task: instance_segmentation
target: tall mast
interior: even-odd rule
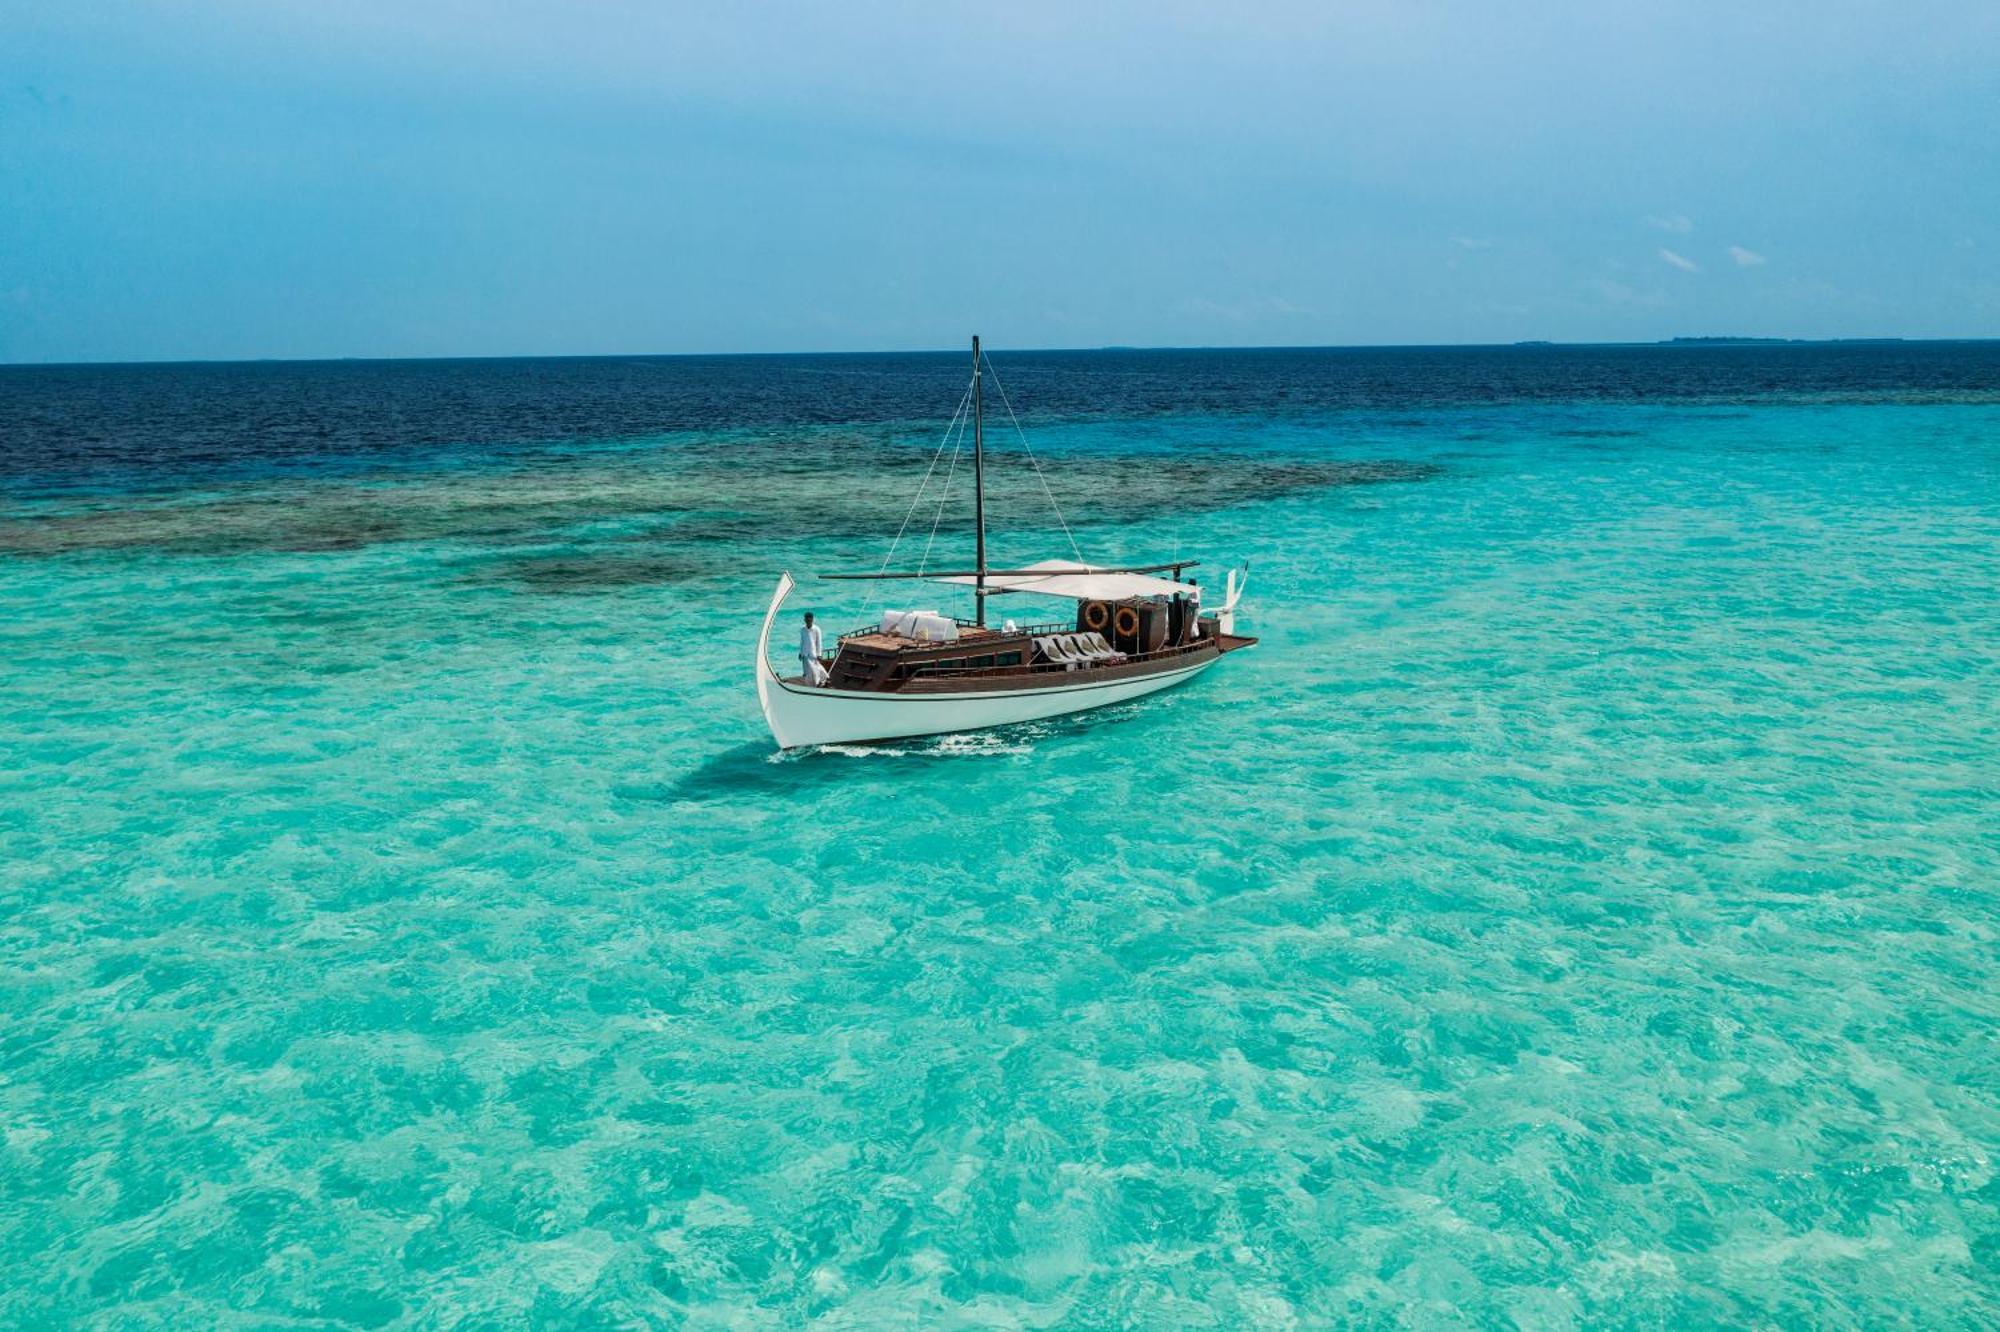
[[[975,334],[972,339],[973,369],[973,394],[975,448],[974,452],[976,543],[975,624],[985,626],[985,608],[987,568],[983,478],[983,412],[981,394],[981,358],[979,337]]]

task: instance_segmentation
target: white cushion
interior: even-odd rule
[[[883,613],[881,624],[881,632],[905,637],[938,639],[944,636],[933,626],[928,634],[922,632],[925,621],[941,619],[935,610],[888,610]],[[953,632],[946,641],[957,638],[954,625]]]

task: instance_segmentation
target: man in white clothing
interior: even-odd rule
[[[822,636],[811,612],[806,612],[799,642],[798,655],[802,665],[802,673],[807,681],[814,685],[825,684],[827,673],[820,659],[822,654]]]

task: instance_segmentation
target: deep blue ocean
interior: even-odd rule
[[[0,1326],[1486,1327],[1994,1326],[2000,1310],[2000,343],[990,353],[1087,557],[1251,566],[1239,624],[1261,644],[1157,699],[1009,731],[778,756],[751,687],[755,632],[776,576],[879,566],[965,386],[967,354],[0,367]],[[996,564],[1068,553],[989,384],[989,511]],[[881,605],[882,589],[802,580],[792,604],[845,628]],[[938,550],[970,551],[967,492],[936,516]]]

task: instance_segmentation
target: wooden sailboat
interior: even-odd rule
[[[975,613],[971,621],[924,611],[890,611],[880,622],[839,635],[834,652],[810,662],[801,658],[799,674],[781,677],[769,661],[769,640],[780,610],[795,585],[789,572],[780,577],[759,635],[755,662],[758,697],[773,735],[781,748],[881,740],[967,731],[1070,714],[1151,694],[1192,679],[1224,656],[1257,641],[1235,633],[1234,614],[1244,586],[1241,570],[1230,573],[1222,606],[1204,610],[1199,585],[1181,578],[1198,560],[1109,567],[1053,558],[1019,568],[991,570],[986,554],[981,341],[975,336],[969,402],[974,443],[975,561],[970,570],[823,574],[827,579],[916,580],[972,587]],[[988,626],[989,598],[1031,596],[1073,603],[1073,618],[1025,625]]]

